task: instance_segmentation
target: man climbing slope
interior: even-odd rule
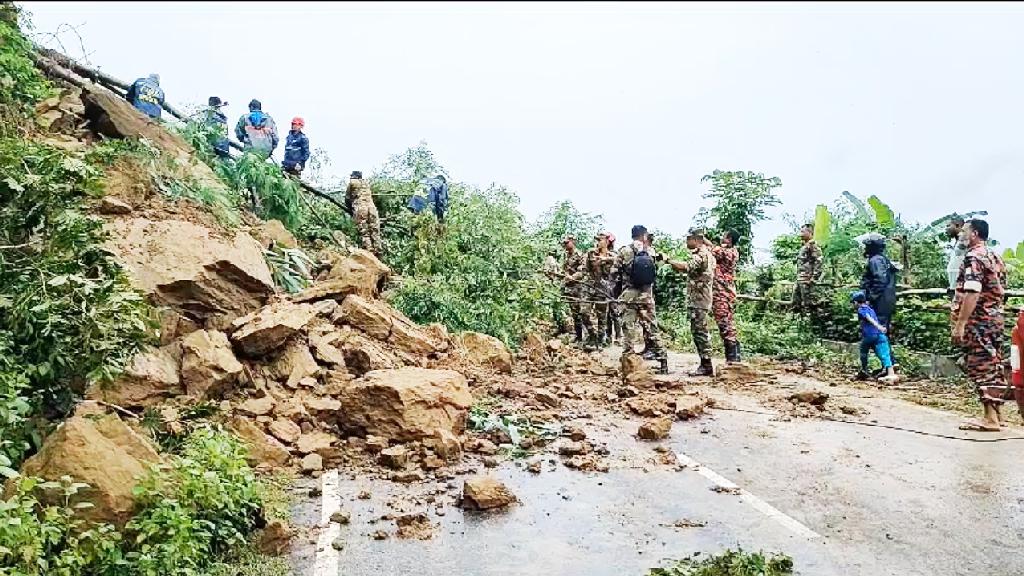
[[[272,117],[262,111],[262,103],[258,100],[254,99],[248,104],[249,112],[238,119],[235,130],[235,135],[242,144],[244,152],[253,152],[267,158],[272,154],[279,142],[276,125]]]
[[[158,74],[151,74],[146,78],[139,78],[128,88],[125,98],[136,108],[152,118],[157,119],[161,118],[162,107],[164,100],[164,92],[160,86],[160,79]]]
[[[379,257],[383,254],[383,245],[381,237],[379,214],[373,201],[371,187],[363,178],[361,172],[353,171],[346,192],[346,202],[351,212],[361,239],[362,248],[367,250]]]
[[[286,143],[282,165],[282,169],[286,172],[295,176],[299,176],[306,165],[310,156],[308,137],[302,131],[305,125],[303,117],[294,117],[291,122],[291,128],[286,138]]]

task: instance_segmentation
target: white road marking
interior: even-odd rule
[[[321,516],[320,531],[317,543],[314,572],[314,576],[337,576],[339,572],[340,553],[331,544],[339,537],[341,529],[340,525],[330,521],[331,515],[340,510],[339,475],[337,468],[324,472],[321,478]]]
[[[734,492],[740,496],[741,500],[747,503],[767,516],[773,519],[799,536],[809,539],[814,539],[822,537],[800,522],[780,511],[768,503],[707,467],[683,454],[676,452],[677,460],[687,468],[695,471],[709,480],[720,488]]]

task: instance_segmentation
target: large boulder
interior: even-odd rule
[[[233,324],[236,329],[231,336],[231,340],[248,356],[261,356],[283,345],[286,341],[305,327],[317,314],[316,309],[308,304],[297,304],[289,302],[278,302],[247,316],[237,319]]]
[[[21,471],[25,476],[36,476],[55,481],[66,475],[89,486],[73,497],[72,503],[89,502],[94,505],[79,511],[83,518],[99,522],[109,522],[120,528],[131,518],[135,505],[134,488],[147,472],[147,465],[156,463],[160,460],[154,448],[140,436],[135,434],[114,416],[107,416],[98,423],[83,417],[73,417],[64,422],[54,433],[47,437],[40,451],[25,462]],[[46,493],[43,498],[58,503],[64,495],[57,493]]]
[[[431,333],[417,325],[385,302],[378,300],[368,300],[357,295],[352,295],[345,298],[336,315],[339,320],[359,329],[370,336],[380,341],[385,341],[393,345],[401,351],[414,356],[428,355],[443,349],[443,343],[437,340]]]
[[[319,370],[319,366],[312,355],[309,347],[302,337],[292,339],[278,357],[269,367],[270,375],[277,380],[286,382],[286,386],[293,388],[297,387],[299,381],[307,377],[315,376]]]
[[[101,400],[126,408],[144,408],[158,404],[167,399],[182,393],[178,362],[165,348],[149,348],[136,355],[131,363],[119,377],[112,382],[94,384],[85,392],[85,397],[90,400]]]
[[[212,169],[193,154],[194,149],[179,136],[135,108],[121,96],[97,85],[87,82],[82,86],[81,101],[81,111],[89,121],[91,128],[99,134],[113,138],[143,139],[163,152],[163,157],[174,160],[170,165],[175,171],[176,176],[183,179],[191,179],[204,188],[228,194],[228,189],[220,178],[216,176]],[[49,55],[60,62],[63,56],[50,51]]]
[[[512,373],[512,356],[504,343],[494,337],[484,334],[473,332],[466,332],[459,335],[459,341],[467,360],[474,364],[491,368],[499,372],[508,374]]]
[[[182,341],[182,354],[181,377],[188,395],[201,400],[219,397],[233,384],[244,368],[236,358],[226,335],[222,332],[210,330],[199,330],[188,335]]]
[[[392,271],[371,253],[361,249],[352,249],[348,256],[337,255],[331,259],[330,267],[327,273],[321,276],[319,280],[330,282],[334,281],[341,285],[347,286],[348,293],[360,295],[366,297],[373,297],[379,294],[382,284]]]
[[[398,368],[403,364],[387,348],[376,341],[354,332],[348,335],[343,341],[340,348],[344,358],[346,369],[356,376],[360,376],[371,371]]]
[[[473,401],[465,377],[454,371],[407,367],[393,370],[377,370],[369,372],[343,390],[338,398],[342,404],[339,416],[341,427],[359,433],[380,436],[400,441],[411,441],[437,437],[447,433],[458,435],[464,431],[469,407]]]
[[[362,331],[373,338],[381,341],[385,341],[390,337],[393,319],[390,307],[382,301],[372,301],[356,295],[345,297],[337,314],[342,321]]]
[[[264,222],[251,230],[252,234],[261,244],[265,248],[270,248],[271,245],[282,248],[294,249],[298,247],[298,243],[293,234],[278,220],[273,219]]]
[[[276,439],[263,432],[255,423],[237,415],[230,423],[229,428],[238,436],[248,449],[248,460],[251,465],[268,464],[272,466],[283,466],[288,462],[290,455],[287,449]]]
[[[154,304],[171,306],[193,320],[204,321],[208,318],[226,315],[245,315],[261,307],[275,287],[260,244],[245,232],[238,232],[232,237],[221,237],[205,227],[181,220],[167,220],[155,221],[143,218],[124,218],[107,221],[104,227],[109,236],[105,245],[126,269],[133,284],[149,296]]]

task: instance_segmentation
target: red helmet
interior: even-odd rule
[[[292,126],[293,125],[297,125],[301,127],[304,127],[305,123],[303,118],[299,117],[294,117],[291,121]]]

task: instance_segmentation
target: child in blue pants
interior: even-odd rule
[[[887,374],[879,380],[889,383],[895,382],[897,378],[892,363],[889,343],[886,333],[886,328],[879,323],[876,313],[867,301],[866,294],[862,291],[856,291],[851,294],[851,302],[855,306],[861,327],[860,360],[861,368],[857,378],[864,381],[869,377],[868,364],[868,357],[869,351],[874,350]]]

